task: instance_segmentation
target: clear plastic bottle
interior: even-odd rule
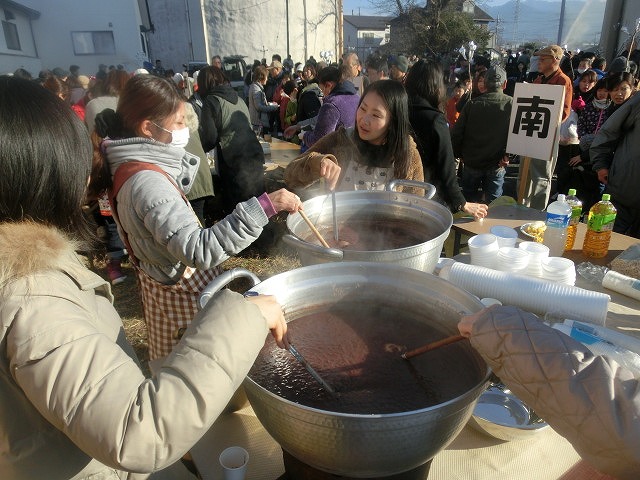
[[[576,195],[576,189],[569,189],[566,201],[571,207],[572,211],[567,232],[567,237],[565,247],[565,251],[572,250],[574,245],[577,230],[577,226],[580,221],[582,213],[582,202]]]
[[[570,206],[566,201],[564,194],[559,194],[557,200],[547,206],[546,229],[545,229],[542,243],[550,249],[549,256],[562,256],[565,246],[567,234],[567,230],[572,211]]]
[[[595,258],[602,258],[607,255],[612,231],[617,212],[614,206],[610,201],[610,194],[602,194],[602,200],[594,205],[590,210],[587,223],[587,231],[584,239],[583,250],[583,254],[588,257]]]

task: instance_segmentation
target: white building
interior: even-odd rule
[[[210,61],[212,56],[245,55],[249,64],[252,60],[266,58],[269,63],[273,54],[280,54],[283,60],[290,54],[294,62],[303,61],[312,55],[317,60],[321,59],[320,52],[331,52],[333,62],[339,57],[340,49],[342,0],[277,0],[254,2],[243,0],[160,0],[146,1],[140,0],[140,7],[148,41],[152,61],[160,59],[164,67],[178,71],[182,65],[190,61]]]
[[[141,66],[146,57],[145,37],[141,32],[141,21],[137,0],[54,0],[0,0],[0,18],[4,35],[0,35],[0,73],[12,72],[18,68],[24,68],[36,76],[41,69],[66,68],[73,64],[80,66],[80,73],[91,74],[96,72],[99,64],[114,65],[121,64],[129,71]]]
[[[344,52],[351,51],[355,52],[363,63],[369,55],[373,53],[380,47],[388,43],[390,35],[390,27],[389,23],[393,17],[382,16],[348,15],[344,15],[344,32],[343,36],[344,42]]]

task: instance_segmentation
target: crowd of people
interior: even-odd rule
[[[9,478],[45,478],[53,467],[61,478],[121,478],[124,472],[152,472],[179,460],[215,420],[251,366],[269,329],[282,349],[289,345],[282,307],[272,297],[247,297],[223,291],[198,313],[197,298],[204,287],[219,274],[218,265],[256,241],[275,214],[301,210],[303,194],[323,179],[327,191],[380,190],[393,178],[436,184],[438,201],[450,208],[483,219],[491,202],[502,195],[505,168],[513,158],[505,152],[514,83],[525,81],[566,87],[557,151],[553,159],[532,159],[526,201],[535,208],[545,208],[552,195],[551,180],[555,168],[559,193],[575,186],[587,206],[609,191],[618,210],[615,231],[640,237],[640,198],[635,185],[640,176],[637,130],[638,104],[636,66],[623,57],[607,65],[588,54],[572,57],[555,44],[493,63],[479,54],[470,65],[459,59],[447,73],[440,60],[374,54],[362,64],[355,53],[347,52],[335,66],[309,59],[303,64],[274,55],[270,64],[257,61],[247,76],[242,94],[231,87],[218,56],[192,76],[165,70],[158,59],[154,67],[132,72],[101,65],[94,76],[81,75],[77,66],[44,72],[35,80],[23,69],[0,77],[0,159],[5,170],[0,191],[0,237],[2,241],[3,343],[5,350],[1,427],[11,448],[0,461],[0,471]],[[148,333],[152,378],[145,378],[123,334],[107,283],[82,265],[74,251],[88,248],[92,235],[87,209],[101,228],[111,284],[123,281],[122,258],[128,254],[137,277]],[[285,188],[266,192],[263,175],[264,154],[259,137],[270,134],[297,140],[301,153],[284,171]],[[579,451],[598,466],[625,477],[640,461],[626,450],[617,463],[582,442],[598,440],[567,434]],[[508,377],[510,369],[492,357],[485,319],[496,310],[461,322],[461,332]],[[614,369],[603,374],[607,382],[627,381],[634,375]],[[210,200],[218,197],[219,213],[210,216]],[[424,190],[412,184],[403,190],[420,196]],[[639,410],[633,394],[625,407]],[[568,373],[564,379],[570,385],[576,378]]]

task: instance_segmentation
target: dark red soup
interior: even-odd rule
[[[368,216],[354,218],[341,222],[338,228],[339,232],[338,242],[334,241],[333,226],[323,225],[318,226],[319,232],[331,247],[337,247],[345,250],[368,251],[390,250],[409,247],[424,243],[434,238],[442,232],[431,231],[426,225],[404,219],[396,219],[385,216]],[[314,235],[310,232],[304,234],[303,240],[312,243],[319,243]]]
[[[352,301],[349,306],[336,306],[300,317],[289,323],[290,338],[300,352],[327,383],[339,393],[335,396],[325,391],[293,357],[289,352],[278,348],[270,335],[249,374],[250,378],[271,392],[296,403],[333,412],[364,414],[380,414],[406,412],[433,406],[461,395],[477,384],[483,373],[465,341],[415,357],[409,361],[400,358],[402,352],[445,337],[451,334],[438,331],[398,308],[369,304],[354,305]]]

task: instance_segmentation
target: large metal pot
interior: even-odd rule
[[[475,372],[464,393],[428,408],[392,414],[345,414],[313,408],[289,401],[269,391],[248,377],[243,384],[250,402],[258,418],[269,433],[287,452],[308,465],[332,474],[361,478],[383,477],[411,470],[427,462],[454,439],[472,415],[478,397],[486,388],[490,371],[483,360],[467,342],[461,342],[457,351],[465,360],[465,368]],[[433,275],[404,267],[379,263],[343,262],[302,267],[270,278],[252,287],[251,292],[275,295],[284,308],[289,322],[322,308],[357,297],[377,305],[403,302],[403,310],[441,332],[443,337],[457,333],[457,323],[461,314],[477,311],[483,307],[476,297]],[[204,300],[228,280],[224,275],[206,289]],[[238,276],[237,271],[225,272],[230,278]],[[456,382],[456,375],[451,375],[451,381]]]
[[[353,191],[336,193],[336,214],[339,224],[348,225],[354,219],[367,215],[405,221],[410,224],[419,226],[427,231],[424,241],[404,248],[362,251],[348,249],[326,248],[306,240],[309,236],[309,227],[298,213],[289,216],[286,223],[290,233],[283,236],[283,241],[297,250],[302,265],[344,261],[366,261],[392,263],[428,272],[433,272],[453,222],[451,212],[444,206],[430,199],[435,193],[435,187],[426,183],[397,180],[389,183],[384,191]],[[331,199],[327,196],[318,196],[303,202],[304,211],[317,227],[324,225],[332,225],[333,219]],[[395,186],[405,184],[419,186],[427,191],[427,198],[394,191]]]

